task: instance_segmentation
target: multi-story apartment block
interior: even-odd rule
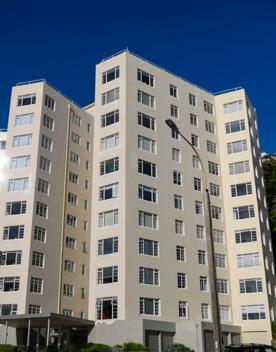
[[[91,188],[92,162],[92,149],[93,141],[91,116],[43,81],[26,83],[15,86],[12,91],[8,129],[6,138],[5,155],[6,162],[2,170],[0,213],[1,234],[0,241],[1,256],[0,265],[0,314],[4,316],[8,315],[37,314],[49,312],[71,315],[73,310],[75,316],[84,318],[88,317],[88,290],[90,238]]]
[[[115,345],[129,340],[146,344],[153,351],[164,351],[172,342],[182,342],[198,351],[212,351],[211,293],[209,288],[203,193],[205,188],[203,171],[210,191],[220,315],[222,326],[223,343],[271,341],[271,321],[274,321],[276,285],[262,171],[256,113],[244,90],[240,88],[213,94],[131,53],[125,51],[101,62],[96,68],[96,85],[95,102],[81,110],[43,82],[15,87],[12,95],[6,152],[11,161],[6,169],[7,177],[2,187],[0,220],[4,231],[0,244],[5,250],[19,251],[20,264],[0,268],[1,278],[7,276],[19,277],[18,290],[10,295],[0,292],[6,304],[17,305],[17,313],[55,312],[84,317],[96,322],[88,340]],[[26,221],[23,214],[13,217],[6,215],[7,204],[24,200],[32,213]],[[181,140],[179,135],[171,131],[164,122],[168,118],[172,119],[197,150],[203,161],[202,166],[190,147]],[[7,241],[4,234],[9,225],[24,225],[24,240]],[[10,167],[15,157],[28,156],[35,160],[28,169],[16,170]],[[25,128],[16,126],[16,117],[28,113],[35,113],[34,124]],[[43,293],[36,296],[28,289],[32,279],[43,279]],[[21,134],[32,134],[33,146],[16,149]],[[36,104],[26,107],[19,104],[22,95],[36,93]],[[35,185],[39,187],[39,178],[50,183],[50,194],[40,194]],[[47,242],[40,242],[34,237],[36,227],[44,228],[47,233]],[[52,162],[50,174],[44,175],[40,169],[41,157]],[[43,124],[45,114],[55,119],[55,131],[48,131]],[[50,98],[55,100],[54,106],[61,108],[59,114],[44,106],[44,101]],[[89,293],[89,307],[86,313],[87,299],[82,300],[82,288]],[[10,191],[18,188],[16,179],[20,179],[21,193]],[[82,253],[79,247],[81,242],[89,254]],[[40,306],[42,310],[30,310],[30,305]],[[51,253],[51,261],[47,260],[47,253]],[[58,151],[54,149],[58,139]],[[40,214],[48,214],[47,220]]]

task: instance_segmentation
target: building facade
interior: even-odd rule
[[[274,321],[276,285],[263,179],[256,112],[244,90],[240,88],[216,94],[211,93],[125,50],[96,65],[96,82],[95,103],[81,109],[44,82],[20,85],[13,88],[5,154],[9,160],[4,169],[5,178],[1,185],[1,204],[0,221],[2,228],[1,246],[0,291],[1,304],[13,314],[54,312],[86,318],[96,322],[88,340],[114,345],[128,340],[147,344],[151,351],[161,351],[174,342],[181,342],[198,351],[212,351],[212,324],[204,214],[203,193],[206,186],[210,189],[219,301],[224,344],[243,342],[271,342],[271,321]],[[164,121],[171,118],[197,150],[203,161],[202,166],[190,147],[168,128]],[[11,216],[15,207],[26,212]],[[14,258],[12,265],[7,264],[8,255]],[[203,170],[207,176],[207,186],[203,182]],[[12,283],[6,284],[7,276]]]

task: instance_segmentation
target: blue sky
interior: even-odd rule
[[[51,0],[10,0],[1,2],[0,13],[0,128],[6,128],[11,87],[18,82],[41,78],[45,78],[72,99],[82,105],[90,103],[94,98],[94,72],[95,64],[104,58],[127,47],[138,54],[213,92],[239,86],[246,88],[250,97],[257,109],[262,151],[276,152],[275,132],[276,128],[276,19],[276,0],[190,1],[135,1]]]

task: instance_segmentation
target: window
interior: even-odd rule
[[[160,315],[160,301],[159,299],[151,298],[140,298],[140,314],[148,315],[152,315],[156,316]]]
[[[224,112],[224,114],[234,113],[235,112],[242,111],[243,109],[242,99],[237,101],[229,102],[230,103],[223,104]]]
[[[195,201],[195,213],[198,214],[203,215],[203,203],[200,201]]]
[[[205,239],[205,229],[203,225],[198,225],[197,223],[196,228],[196,232],[197,238],[202,240]]]
[[[39,226],[35,226],[34,229],[34,239],[39,241],[44,242],[46,241],[46,229]]]
[[[86,150],[89,151],[90,151],[90,143],[88,142],[86,142]]]
[[[117,100],[119,99],[119,87],[118,87],[104,93],[102,93],[102,105],[104,105]]]
[[[75,263],[73,261],[69,260],[65,260],[64,263],[64,270],[69,272],[73,272],[71,273],[75,272]]]
[[[118,208],[113,210],[99,213],[98,220],[99,227],[113,226],[114,225],[118,224],[119,216]]]
[[[213,219],[222,220],[223,216],[222,215],[222,208],[212,205],[211,206],[211,215]]]
[[[138,135],[138,148],[142,150],[148,151],[152,153],[156,153],[156,141],[153,140],[140,135]]]
[[[43,280],[39,278],[31,277],[30,286],[30,292],[40,294],[42,294],[43,286]]]
[[[78,197],[77,195],[70,192],[69,191],[68,196],[67,200],[68,198],[68,203],[72,204],[73,205],[77,205],[78,203]]]
[[[5,150],[6,148],[6,140],[0,140],[0,150]],[[0,307],[1,309],[1,304]]]
[[[28,313],[31,314],[41,314],[42,310],[42,307],[39,305],[29,304],[29,306]]]
[[[257,237],[256,230],[254,227],[253,229],[249,229],[239,230],[235,231],[235,239],[236,243],[244,243],[253,242],[257,241]]]
[[[206,265],[207,255],[206,256],[206,251],[204,250],[198,250],[198,263],[202,265]]]
[[[47,218],[48,216],[48,207],[47,205],[40,202],[36,202],[36,215],[40,216],[44,218]]]
[[[27,203],[26,201],[17,201],[13,202],[7,202],[6,205],[6,215],[13,215],[24,214],[26,213],[26,209]]]
[[[157,203],[157,191],[155,188],[146,186],[141,184],[139,184],[138,187],[138,198],[143,200],[155,203]]]
[[[9,240],[20,239],[24,238],[24,225],[14,225],[10,226],[5,226],[3,230],[3,240]]]
[[[43,127],[44,125],[47,129],[48,128],[53,131],[54,129],[54,119],[44,114],[43,117],[43,122],[42,120]]]
[[[138,159],[138,172],[149,176],[156,177],[156,170],[157,172],[156,164],[140,159]]]
[[[79,182],[79,176],[76,174],[70,171],[69,174],[69,181],[75,184],[78,184]]]
[[[210,320],[210,305],[208,304],[202,303],[201,306],[201,318],[204,320]]]
[[[238,268],[249,268],[258,267],[260,264],[259,253],[249,253],[245,254],[237,255],[237,264]]]
[[[226,134],[234,133],[245,130],[245,120],[236,120],[231,122],[225,123],[225,128]]]
[[[172,138],[178,140],[180,140],[180,133],[177,131],[172,129],[171,132]]]
[[[111,238],[107,238],[100,240],[98,240],[98,255],[104,255],[108,254],[117,253],[118,251],[118,237],[109,237]]]
[[[212,134],[215,134],[215,125],[214,123],[207,120],[205,120],[205,128],[206,132],[208,132]]]
[[[207,150],[208,152],[213,154],[217,154],[217,144],[208,140],[207,141]]]
[[[139,254],[142,254],[152,256],[159,256],[159,243],[156,241],[146,239],[142,238],[139,238]]]
[[[189,94],[189,104],[193,106],[196,106],[196,96],[192,94]]]
[[[63,308],[62,313],[64,316],[70,316],[68,317],[73,316],[73,311],[69,309],[64,309]]]
[[[200,276],[199,280],[200,282],[200,291],[203,292],[207,292],[209,291],[208,284],[208,277],[204,276]]]
[[[243,161],[239,162],[231,163],[229,165],[229,171],[230,175],[237,174],[245,173],[250,171],[249,165],[249,161]]]
[[[99,190],[99,200],[107,200],[109,199],[118,198],[118,194],[119,184],[117,183],[112,183],[114,184],[104,185],[106,186],[101,186]]]
[[[217,253],[215,253],[215,263],[217,268],[226,268],[226,255]]]
[[[36,94],[35,93],[31,94],[18,96],[17,102],[17,106],[21,106],[32,105],[36,103]]]
[[[198,123],[197,116],[194,114],[190,113],[190,124],[193,126],[198,127]]]
[[[105,137],[101,138],[101,151],[102,151],[113,148],[117,147],[119,144],[119,133],[114,133],[116,134],[112,134]]]
[[[152,108],[155,108],[155,100],[154,96],[148,94],[142,91],[138,90],[138,102],[142,102],[141,103]]]
[[[51,173],[51,161],[41,156],[40,158],[40,162],[39,166],[41,170],[48,172],[46,173]]]
[[[155,130],[155,118],[152,117],[148,115],[144,114],[140,112],[138,112],[138,125],[140,125],[149,129],[154,130]]]
[[[247,205],[249,206],[234,207],[233,210],[233,219],[243,219],[255,217],[254,206],[255,205]]]
[[[15,126],[18,127],[24,126],[31,125],[34,123],[34,113],[27,113],[29,114],[16,115],[15,120]]]
[[[158,286],[159,284],[159,270],[157,269],[148,268],[144,267],[140,267],[139,270],[139,282],[140,284],[153,285]]]
[[[176,148],[172,148],[172,160],[177,162],[181,162],[181,154],[180,150]]]
[[[80,127],[81,125],[81,118],[75,114],[73,114],[72,117],[72,121],[76,126]]]
[[[25,155],[27,156],[20,156],[11,158],[11,162],[10,167],[12,169],[17,169],[26,168],[30,166],[30,155]]]
[[[18,277],[0,277],[0,292],[12,292],[17,291],[19,290],[20,282],[20,278]]]
[[[118,66],[115,67],[110,69],[102,73],[102,83],[104,84],[117,78],[120,76],[120,67]]]
[[[69,214],[67,214],[67,224],[74,227],[77,227],[77,217]]]
[[[10,179],[8,182],[8,192],[16,192],[23,191],[28,189],[29,182],[29,178],[27,176],[26,178]]]
[[[181,185],[182,183],[182,176],[181,172],[175,171],[173,171],[173,183],[177,185]]]
[[[220,185],[212,183],[210,183],[210,194],[213,196],[220,197]]]
[[[179,273],[178,271],[177,276],[177,287],[180,288],[187,288],[187,274],[185,273]]]
[[[103,298],[97,298],[96,303],[96,319],[100,320],[111,319],[117,319],[118,315],[118,301],[117,297],[107,297]]]
[[[17,304],[0,304],[0,315],[7,316],[13,315],[17,314]]]
[[[200,169],[201,169],[201,165],[199,159],[195,156],[193,154],[192,159],[193,168]]]
[[[183,210],[183,197],[179,195],[174,195],[174,208],[178,209]]]
[[[74,295],[74,286],[69,284],[64,284],[63,289],[63,295],[66,296],[73,297]]]
[[[172,96],[176,98],[177,98],[178,94],[178,88],[175,86],[171,84],[170,85],[170,96]]]
[[[28,146],[32,145],[32,134],[28,134],[24,135],[21,135],[13,136],[13,147],[15,148]]]
[[[254,293],[263,292],[262,281],[262,279],[260,278],[253,278],[251,279],[243,279],[239,280],[240,293]]]
[[[243,305],[241,306],[242,316],[242,320],[259,320],[264,319],[266,318],[265,313],[265,309],[264,304],[257,304],[255,305]]]
[[[202,190],[202,183],[201,179],[197,178],[194,177],[194,190],[201,192]]]
[[[38,267],[44,267],[44,257],[45,257],[44,253],[39,252],[35,251],[33,251],[32,256],[32,265]]]
[[[20,250],[16,250],[18,251],[4,251],[0,252],[0,264],[1,266],[8,265],[19,265],[21,264],[22,256],[22,251]]]
[[[239,141],[238,141],[227,143],[227,152],[228,154],[237,153],[245,151],[247,151],[247,140],[241,140]]]
[[[224,279],[217,279],[217,292],[221,294],[228,294],[228,281]]]
[[[246,182],[248,183],[243,183],[231,185],[231,196],[234,197],[246,195],[252,194],[252,186],[251,182]]]
[[[65,242],[65,246],[70,249],[74,249],[72,250],[76,249],[76,240],[73,238],[66,236]]]
[[[101,127],[106,127],[108,126],[116,123],[119,122],[119,110],[115,110],[101,116]]]
[[[195,147],[199,147],[199,137],[197,135],[193,134],[191,134],[191,144]]]
[[[210,103],[204,100],[203,107],[204,105],[204,111],[210,114],[213,114],[213,104]]]
[[[170,112],[171,116],[177,118],[179,117],[178,108],[177,106],[171,104],[170,107]]]
[[[102,175],[114,172],[119,170],[119,157],[114,157],[116,158],[113,158],[100,162],[100,175]]]
[[[137,69],[137,80],[142,82],[153,87],[154,85],[154,76],[140,69]]]
[[[50,186],[49,182],[46,181],[40,178],[38,180],[38,191],[47,195],[49,195],[49,192]]]
[[[181,235],[185,234],[184,233],[184,222],[181,220],[177,220],[176,218],[175,223],[175,233]]]
[[[84,288],[80,288],[80,293],[81,299],[86,299],[86,289]],[[85,313],[81,312],[82,316],[84,316],[84,314]]]
[[[158,227],[158,216],[155,214],[150,213],[142,211],[139,211],[139,226],[142,226],[154,229],[157,229]]]
[[[54,111],[55,109],[55,100],[46,94],[45,97],[45,102],[44,100],[45,106]]]
[[[71,151],[70,152],[70,161],[78,165],[80,164],[80,156],[77,154]]]
[[[188,318],[188,303],[184,301],[179,301],[178,303],[178,307],[179,317],[184,318]]]
[[[47,150],[52,151],[53,147],[53,140],[44,135],[42,135],[41,140],[41,147]]]
[[[178,246],[180,245],[176,246],[176,260],[179,261],[186,261],[186,250],[184,246]]]
[[[225,305],[221,305],[219,306],[220,320],[223,321],[228,321],[232,320],[230,318],[230,307]]]
[[[208,161],[208,170],[210,174],[218,175],[219,173],[219,169],[218,164],[210,161]]]
[[[71,132],[71,141],[76,144],[79,145],[81,144],[81,137],[77,134],[75,132]]]
[[[213,239],[215,243],[223,244],[224,242],[224,232],[222,230],[214,229],[213,230]]]

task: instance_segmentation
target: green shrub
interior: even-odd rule
[[[126,342],[128,343],[124,343],[123,346],[124,351],[143,351],[148,352],[148,348],[143,345],[139,343],[131,342]]]
[[[111,352],[111,347],[107,345],[103,344],[95,343],[90,343],[88,344],[79,350],[79,352]]]
[[[167,348],[166,352],[194,352],[194,350],[190,349],[191,348],[185,346],[184,344],[176,343],[172,345]]]
[[[0,352],[14,352],[15,346],[14,346],[7,344],[0,344]]]

